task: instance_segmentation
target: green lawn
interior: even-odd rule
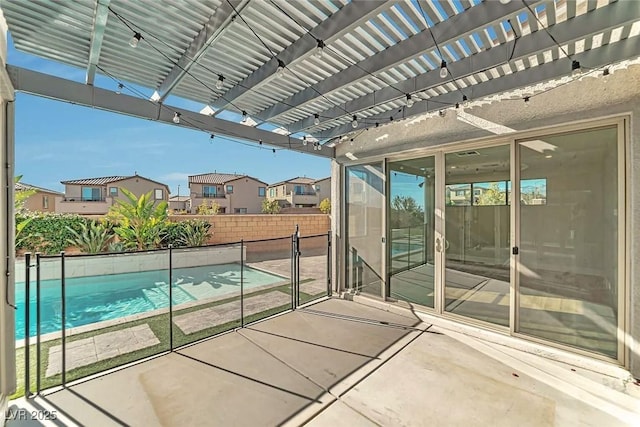
[[[128,328],[147,323],[160,342],[156,345],[67,371],[65,380],[70,381],[78,379],[138,360],[165,352],[170,350],[170,331],[169,316],[168,312],[161,314],[67,337],[67,345],[71,342],[101,334]],[[173,330],[173,338],[174,348],[181,346],[237,328],[241,326],[241,318],[227,323],[215,326],[187,335],[174,325]],[[48,364],[49,349],[53,346],[60,345],[61,339],[41,342],[41,382],[40,386],[42,390],[62,384],[61,373],[50,377],[45,377]],[[16,353],[17,391],[10,397],[13,399],[24,395],[25,390],[24,383],[25,356],[23,348],[18,348]],[[245,317],[245,324],[251,323],[290,309],[291,305],[287,304]],[[173,309],[174,316],[239,300],[239,296],[182,309]],[[32,393],[36,388],[36,344],[31,344],[30,349],[30,380]],[[244,298],[276,291],[291,295],[290,284],[246,294]],[[310,295],[300,291],[300,299],[301,303],[307,302],[325,295],[326,294]]]

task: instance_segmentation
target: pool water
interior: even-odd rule
[[[70,278],[66,279],[66,327],[70,328],[147,312],[152,310],[169,307],[168,270],[157,270],[140,272]],[[173,269],[173,290],[172,299],[174,305],[193,301],[222,296],[240,291],[240,281],[241,273],[239,264],[223,264],[206,266]],[[61,280],[41,280],[41,334],[61,331]],[[243,270],[243,289],[247,290],[261,286],[288,282],[286,278],[245,266]],[[25,294],[24,283],[16,283],[16,339],[23,339],[25,335]],[[30,290],[30,336],[36,336],[36,309],[35,280],[32,279]]]

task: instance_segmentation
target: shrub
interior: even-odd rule
[[[112,228],[104,223],[93,221],[89,221],[84,224],[80,224],[80,230],[78,231],[74,230],[73,228],[67,227],[68,231],[74,236],[68,240],[69,245],[77,247],[81,251],[85,253],[101,253],[106,251],[109,243],[112,239],[114,237]]]
[[[269,200],[265,199],[262,203],[262,213],[269,214],[276,214],[280,212],[280,206],[277,200]]]
[[[86,219],[78,215],[69,214],[32,212],[21,213],[16,215],[16,224],[22,224],[28,221],[24,227],[20,229],[19,239],[16,239],[16,249],[22,249],[33,252],[40,252],[44,254],[55,254],[61,252],[67,247],[69,242],[74,236],[71,230],[81,232],[82,226],[86,224]]]
[[[196,212],[199,215],[216,215],[219,213],[220,207],[218,203],[212,200],[210,204],[210,206],[206,200],[204,200],[201,205],[197,207]]]
[[[331,202],[329,198],[325,198],[320,202],[319,207],[320,211],[325,214],[330,214],[331,212]]]
[[[212,225],[206,220],[195,219],[196,220],[190,220],[168,223],[163,232],[163,245],[168,246],[169,244],[175,247],[192,247],[205,245],[211,235],[210,231],[209,231]]]

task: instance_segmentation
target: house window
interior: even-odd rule
[[[154,192],[155,200],[161,200],[164,198],[163,194],[164,194],[162,189],[155,189]]]
[[[118,187],[110,187],[109,190],[109,195],[112,197],[117,197],[118,195]]]
[[[272,188],[270,190],[270,197],[273,198],[275,197],[275,190],[276,189]]]
[[[247,214],[247,208],[234,208],[234,213],[239,214]]]
[[[226,188],[226,193],[231,194],[233,193],[233,185],[227,185]]]
[[[315,185],[315,191],[318,192],[320,191],[320,185]]]
[[[203,186],[203,197],[206,198],[212,198],[216,196],[217,192],[217,188],[214,186]]]
[[[100,188],[88,187],[82,187],[81,190],[81,197],[82,201],[100,201],[102,197],[101,196],[101,190]]]
[[[266,188],[264,187],[258,187],[258,196],[261,197],[265,197],[266,192]]]
[[[48,209],[49,207],[49,199],[47,195],[43,195],[43,209]]]
[[[294,188],[294,193],[297,195],[303,195],[304,193],[304,187],[301,185],[295,185]]]

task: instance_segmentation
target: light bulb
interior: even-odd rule
[[[224,77],[221,75],[220,75],[216,83],[216,87],[219,91],[220,90],[223,88],[224,82]]]
[[[276,71],[276,73],[277,77],[281,78],[284,76],[285,64],[280,60],[278,60],[278,67]]]
[[[246,111],[242,111],[242,123],[245,123],[247,121],[248,115]]]
[[[441,118],[444,118],[446,115],[446,111],[444,110],[440,110],[439,113],[438,113]]]
[[[358,126],[357,116],[355,114],[353,117],[352,123],[351,123],[353,128],[357,128]]]
[[[447,64],[445,60],[442,60],[441,64],[441,68],[439,74],[442,79],[446,78],[448,74]]]
[[[406,97],[406,104],[407,108],[411,108],[414,104],[414,100],[412,98],[411,94],[407,94]]]
[[[315,50],[314,54],[317,58],[321,58],[323,56],[324,50],[324,43],[323,41],[318,39],[317,44],[316,50]]]
[[[462,102],[462,106],[463,108],[467,108],[469,105],[469,101],[467,96],[465,95],[463,95]]]
[[[173,119],[172,119],[175,124],[179,124],[180,122],[180,116],[181,114],[177,112],[175,112],[174,115]]]
[[[316,124],[316,126],[320,124],[319,114],[314,114],[314,120],[313,122],[315,126]]]
[[[318,142],[317,149],[319,151],[323,150],[322,149],[322,145],[319,143]]]
[[[124,86],[121,82],[120,84],[119,82],[118,87],[116,91],[116,94],[120,95],[121,94],[124,87]]]
[[[609,80],[610,72],[609,68],[605,68],[603,71],[602,75],[604,82],[607,82]]]
[[[581,75],[582,73],[581,66],[579,61],[573,60],[572,63],[572,71],[571,73],[573,77],[576,77]]]
[[[307,141],[306,136],[303,136],[303,138],[302,142],[303,146],[306,146],[307,145]]]
[[[141,34],[136,32],[133,36],[131,40],[130,39],[129,44],[132,48],[136,48],[139,42],[142,38]]]

